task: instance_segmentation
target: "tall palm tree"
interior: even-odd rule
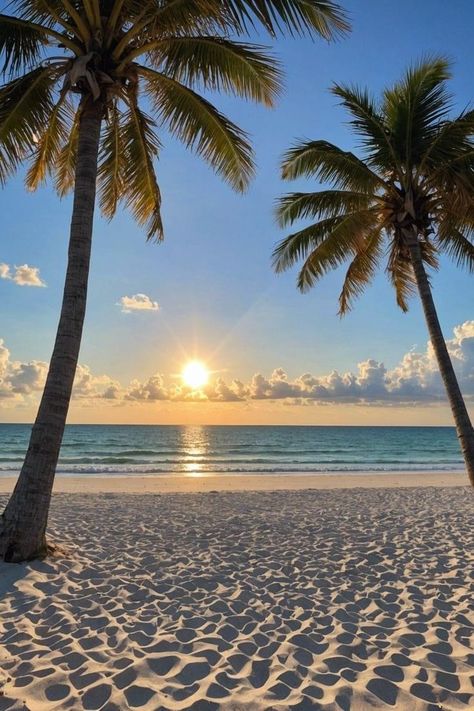
[[[474,432],[464,403],[438,319],[426,270],[438,268],[438,254],[445,253],[459,265],[474,269],[474,111],[467,111],[450,121],[451,100],[446,85],[450,74],[448,61],[436,57],[427,59],[409,69],[402,80],[384,91],[382,101],[375,103],[366,91],[334,84],[332,91],[350,113],[350,122],[362,145],[362,158],[323,140],[305,141],[288,150],[282,162],[283,179],[313,177],[331,185],[331,189],[308,193],[287,194],[279,200],[277,211],[280,224],[284,227],[302,218],[312,218],[316,221],[282,240],[274,250],[274,267],[278,273],[303,260],[296,284],[302,292],[308,290],[328,271],[349,262],[339,301],[341,315],[345,314],[372,278],[383,257],[387,256],[386,271],[395,290],[397,302],[403,311],[408,310],[408,298],[418,289],[431,341],[448,396],[468,474],[474,486]]]
[[[328,0],[13,0],[13,15],[0,14],[0,49],[6,81],[0,88],[0,180],[2,184],[26,160],[31,161],[25,182],[33,190],[51,175],[60,195],[74,191],[67,272],[59,326],[42,399],[19,480],[0,521],[0,557],[12,562],[44,555],[47,549],[45,534],[52,487],[76,369],[85,312],[93,218],[97,183],[102,214],[111,219],[120,200],[128,206],[139,223],[145,225],[149,239],[161,240],[163,232],[160,214],[161,197],[153,162],[162,147],[156,127],[163,126],[201,156],[235,189],[244,190],[253,172],[252,151],[245,134],[201,95],[200,90],[224,91],[271,106],[279,87],[280,72],[276,63],[260,46],[237,41],[257,24],[272,36],[282,29],[294,34],[308,33],[329,38],[348,29],[342,9]],[[142,99],[148,102],[152,116],[144,112]]]

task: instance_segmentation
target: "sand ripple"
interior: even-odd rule
[[[146,495],[54,495],[51,538],[64,543],[65,552],[53,559],[19,566],[0,564],[0,711],[52,711],[56,709],[119,711],[132,708],[142,711],[294,709],[352,711],[393,708],[410,711],[474,709],[473,596],[474,561],[473,496],[469,489],[440,488]]]

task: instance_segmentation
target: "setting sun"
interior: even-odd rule
[[[209,376],[209,372],[203,363],[199,361],[190,361],[184,368],[182,372],[182,377],[184,384],[194,389],[197,389],[207,384]]]

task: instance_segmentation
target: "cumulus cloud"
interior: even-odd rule
[[[145,401],[169,400],[170,396],[168,391],[165,387],[163,378],[160,374],[156,374],[143,383],[141,383],[137,380],[132,381],[125,396],[126,400]]]
[[[158,311],[160,307],[157,301],[152,301],[150,297],[143,293],[139,293],[132,296],[123,296],[117,305],[121,306],[122,313],[130,313],[136,311]]]
[[[134,380],[126,391],[125,398],[136,402],[153,400],[234,402],[252,400],[279,400],[298,404],[332,404],[343,403],[388,405],[393,404],[403,405],[436,403],[447,399],[431,344],[428,342],[425,352],[408,352],[392,370],[388,370],[384,364],[374,359],[368,359],[359,363],[355,370],[342,373],[335,370],[327,374],[318,376],[307,372],[292,380],[282,368],[275,369],[269,376],[257,372],[247,384],[237,379],[229,383],[219,377],[196,393],[183,385],[167,384],[161,374],[154,375],[145,382]],[[474,321],[468,321],[454,328],[454,337],[447,344],[463,392],[468,400],[474,400]]]
[[[11,359],[10,352],[0,338],[0,400],[12,400],[23,404],[35,397],[43,390],[48,368],[48,362],[34,360],[27,362],[23,362]],[[102,398],[110,398],[110,392],[114,389],[122,395],[122,389],[119,384],[107,375],[94,375],[88,366],[78,365],[75,377],[73,393],[73,399],[93,401]]]
[[[120,384],[107,375],[94,375],[88,366],[79,364],[76,371],[73,390],[73,398],[77,400],[85,400],[90,401],[100,399],[119,399],[121,391]],[[117,393],[116,398],[112,397],[110,393]]]
[[[20,286],[41,287],[45,287],[46,283],[40,278],[39,269],[38,267],[32,267],[27,264],[13,267],[13,273],[9,264],[4,263],[0,263],[0,278],[12,281]]]
[[[178,382],[167,382],[163,374],[157,373],[143,381],[134,380],[126,387],[107,375],[95,375],[88,366],[79,365],[76,374],[73,397],[84,403],[101,400],[117,405],[128,403],[150,403],[162,401],[185,402],[191,401],[230,402],[265,400],[283,401],[288,404],[332,404],[395,405],[434,404],[447,401],[431,343],[422,352],[407,352],[397,365],[389,371],[382,362],[372,359],[361,361],[354,370],[342,373],[335,370],[327,374],[317,375],[307,372],[292,380],[282,368],[276,369],[268,376],[258,372],[246,383],[236,379],[228,382],[219,376],[198,392]],[[0,398],[24,399],[42,390],[48,365],[38,360],[25,363],[13,361],[5,344],[0,339]],[[453,337],[447,344],[463,393],[468,401],[474,401],[474,321],[467,321],[454,328]]]

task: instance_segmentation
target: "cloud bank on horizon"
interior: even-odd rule
[[[11,267],[6,263],[0,263],[0,278],[5,280],[12,281],[19,286],[42,287],[46,287],[46,283],[41,279],[38,267],[32,267],[27,264]]]
[[[318,377],[308,372],[291,381],[283,368],[276,368],[269,377],[257,372],[247,384],[235,379],[228,383],[220,376],[199,391],[195,391],[177,381],[168,383],[162,374],[156,373],[144,381],[133,380],[127,387],[106,375],[95,375],[87,365],[78,365],[72,397],[84,405],[99,401],[108,402],[117,406],[135,403],[149,403],[162,401],[185,402],[246,402],[254,400],[278,400],[291,405],[332,404],[395,405],[434,404],[447,402],[431,343],[424,352],[407,352],[398,364],[389,371],[382,362],[371,359],[359,363],[355,372],[340,373],[336,371]],[[4,342],[0,339],[0,401],[7,406],[22,406],[36,398],[43,387],[47,371],[47,363],[42,361],[21,362],[14,360]],[[456,326],[447,344],[463,393],[468,401],[474,401],[474,319]]]

